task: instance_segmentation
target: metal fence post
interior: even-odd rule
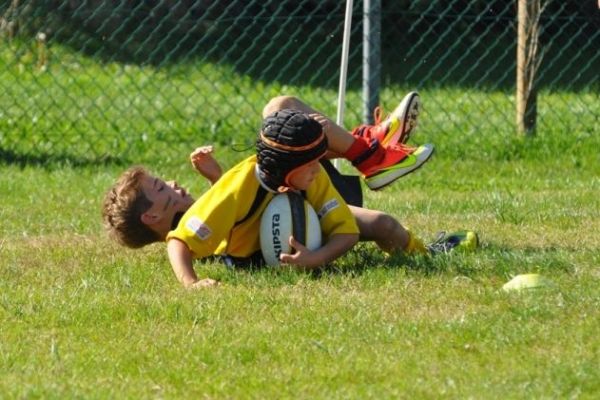
[[[363,17],[363,121],[368,124],[373,124],[373,110],[379,103],[379,95],[381,71],[381,0],[364,0]]]

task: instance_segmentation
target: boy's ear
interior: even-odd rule
[[[156,213],[146,212],[142,214],[140,218],[142,223],[146,225],[153,225],[160,221],[161,220],[161,216]]]

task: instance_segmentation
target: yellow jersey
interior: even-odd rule
[[[241,258],[250,256],[260,250],[259,232],[261,215],[275,193],[269,191],[253,214],[247,216],[261,184],[256,174],[256,156],[251,156],[238,164],[228,171],[184,213],[175,229],[168,233],[166,240],[177,239],[185,243],[195,258],[201,258],[213,255],[227,255]],[[359,232],[355,219],[346,203],[331,182],[327,173],[321,165],[321,170],[306,192],[306,200],[313,206],[319,217],[324,240],[335,234],[358,234]]]

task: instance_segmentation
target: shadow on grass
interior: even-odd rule
[[[577,265],[572,256],[580,253],[582,249],[550,247],[537,247],[513,248],[488,242],[482,244],[481,248],[472,253],[463,253],[457,252],[433,256],[409,256],[402,254],[388,256],[371,243],[362,242],[346,255],[326,267],[305,273],[299,273],[291,268],[283,269],[264,267],[236,268],[227,268],[215,258],[199,261],[198,266],[210,272],[210,277],[235,285],[246,285],[270,287],[277,286],[294,285],[304,280],[318,280],[339,277],[361,277],[367,275],[372,271],[385,271],[402,270],[418,276],[427,277],[442,275],[453,277],[465,277],[476,281],[480,277],[496,277],[503,281],[519,274],[528,273],[542,273],[546,274],[561,273],[572,274]]]
[[[0,165],[16,165],[22,168],[29,166],[34,166],[48,168],[62,167],[66,166],[71,167],[110,166],[120,166],[127,165],[131,162],[127,158],[123,157],[106,156],[89,158],[79,157],[68,154],[35,154],[21,153],[11,150],[0,148]]]
[[[343,32],[344,2],[284,2],[260,4],[225,2],[142,2],[86,2],[65,2],[59,9],[51,2],[35,2],[21,13],[23,31],[29,30],[32,38],[38,32],[50,32],[52,40],[104,63],[116,62],[160,67],[199,62],[226,64],[239,73],[255,80],[296,85],[312,85],[332,89],[336,89],[340,54]],[[476,2],[459,2],[451,7],[444,7],[443,12],[423,12],[422,6],[400,7],[391,2],[382,6],[382,81],[391,84],[408,84],[419,87],[424,84],[485,87],[511,89],[514,85],[513,74],[506,72],[514,70],[514,25],[516,9],[511,2],[501,1],[494,5],[481,1],[479,6]],[[597,48],[591,45],[597,37],[598,26],[595,2],[551,2],[546,14],[553,17],[545,20],[540,38],[540,48],[552,50],[544,52],[544,62],[540,67],[538,80],[555,85],[583,89],[597,80],[594,71],[598,70]],[[363,39],[363,22],[356,10],[350,43],[349,66],[361,65],[362,53],[359,47]],[[348,89],[355,90],[363,86],[359,74],[350,74]]]
[[[255,283],[265,278],[272,284],[271,278],[275,277],[276,281],[281,284],[295,284],[299,281],[307,278],[316,280],[339,276],[361,277],[373,270],[397,270],[401,269],[418,273],[427,276],[444,273],[451,271],[461,275],[470,275],[467,271],[461,271],[457,266],[464,265],[464,256],[459,254],[442,255],[438,257],[422,256],[408,256],[401,254],[387,255],[370,243],[360,243],[357,247],[343,257],[323,268],[313,270],[306,273],[299,273],[292,268],[277,269],[264,266],[256,266],[229,268],[222,264],[218,257],[209,257],[198,262],[199,267],[211,269],[211,273],[218,279],[222,279],[228,282],[241,282],[240,278],[252,276],[251,280]]]
[[[335,263],[325,268],[311,272],[309,276],[314,279],[319,279],[341,275],[358,277],[367,274],[371,270],[379,269],[390,270],[402,270],[426,277],[445,274],[475,278],[481,275],[487,276],[491,275],[506,278],[521,273],[536,272],[541,273],[555,272],[572,273],[574,268],[573,256],[579,249],[558,248],[554,247],[540,248],[531,247],[520,249],[498,246],[492,243],[486,243],[477,251],[473,253],[464,253],[458,252],[433,256],[422,255],[410,256],[401,253],[389,256],[384,253],[371,244],[361,243],[355,249]]]

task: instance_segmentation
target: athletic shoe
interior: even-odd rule
[[[435,241],[427,246],[429,252],[433,255],[444,253],[448,253],[454,250],[460,250],[468,252],[474,251],[478,246],[479,243],[478,236],[474,231],[458,231],[448,234],[444,232],[439,232]]]
[[[370,165],[367,170],[361,170],[364,176],[367,186],[373,190],[379,190],[390,184],[397,179],[412,172],[422,166],[433,155],[434,147],[432,144],[426,144],[415,148],[401,144],[396,144],[385,149],[384,155],[377,163]]]
[[[395,146],[398,143],[406,143],[412,132],[414,132],[417,126],[418,118],[421,107],[420,97],[417,92],[409,92],[403,99],[397,108],[383,121],[381,121],[381,110],[378,106],[374,111],[374,115],[375,125],[362,125],[354,129],[352,133],[355,136],[364,137],[370,140],[376,139],[385,147]]]

